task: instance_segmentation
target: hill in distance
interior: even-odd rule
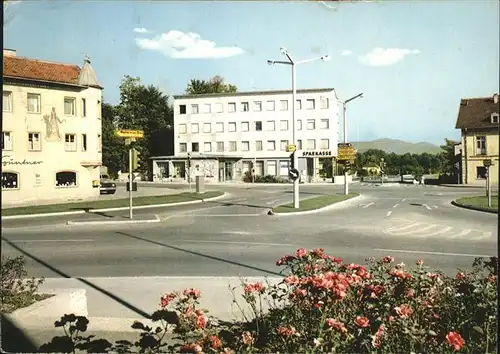
[[[440,147],[436,145],[427,142],[423,142],[413,143],[395,139],[379,139],[369,142],[353,142],[352,144],[359,152],[363,152],[370,149],[379,149],[384,151],[387,153],[395,153],[401,155],[406,153],[415,154],[421,154],[425,152],[432,154],[438,153],[442,151]]]

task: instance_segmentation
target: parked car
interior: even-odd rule
[[[116,184],[112,181],[110,179],[108,175],[104,174],[103,173],[100,177],[100,194],[115,194],[116,190]]]

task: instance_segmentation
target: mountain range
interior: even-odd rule
[[[377,139],[377,140],[366,142],[352,142],[352,144],[359,152],[363,152],[370,149],[379,149],[384,151],[387,153],[395,153],[399,155],[407,153],[416,154],[421,154],[425,152],[432,154],[438,153],[442,151],[440,147],[436,145],[427,142],[423,142],[413,143],[400,140],[396,139]]]

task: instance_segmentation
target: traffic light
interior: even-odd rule
[[[346,161],[344,165],[344,169],[346,172],[350,172],[351,170],[351,161]]]
[[[290,157],[290,169],[291,169],[295,168],[294,163],[294,156],[295,152],[291,154]]]
[[[137,149],[133,148],[132,151],[132,170],[136,170],[137,169],[139,165],[140,153]]]

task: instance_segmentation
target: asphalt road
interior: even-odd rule
[[[241,276],[275,275],[279,270],[274,263],[280,256],[294,252],[299,247],[311,248],[322,247],[329,253],[350,262],[362,263],[367,256],[378,257],[389,254],[408,265],[421,257],[427,265],[439,268],[452,275],[458,268],[469,268],[475,256],[492,256],[497,254],[497,215],[471,211],[454,207],[450,203],[455,197],[476,193],[471,189],[419,186],[370,186],[352,185],[350,190],[362,193],[362,197],[336,209],[318,214],[298,216],[267,216],[267,211],[273,206],[292,201],[291,185],[246,187],[237,186],[210,186],[210,189],[225,189],[229,194],[226,199],[189,206],[142,210],[136,213],[154,213],[162,219],[161,223],[144,225],[80,226],[65,226],[65,221],[91,217],[89,215],[39,219],[7,220],[2,223],[2,256],[26,255],[29,274],[36,277],[123,277],[146,276]],[[323,194],[341,192],[342,186],[325,185],[301,186],[302,198]]]

